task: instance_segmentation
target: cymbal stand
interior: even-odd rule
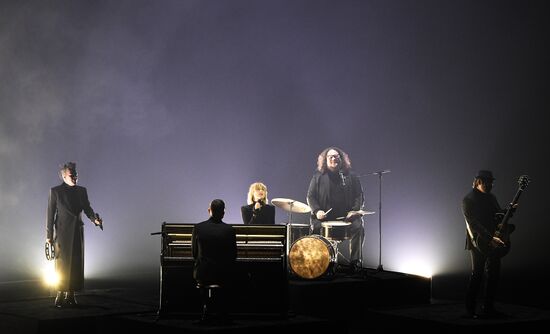
[[[290,241],[291,241],[293,236],[292,233],[292,212],[294,201],[293,201],[289,203],[289,221],[287,227],[287,233],[286,250],[287,262],[288,260],[288,256],[290,252],[290,246],[291,248]],[[289,265],[291,264],[286,264]]]

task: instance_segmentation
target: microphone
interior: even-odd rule
[[[103,232],[103,221],[101,217],[100,217],[98,213],[95,213],[95,219],[99,221],[99,225],[97,225]]]
[[[346,186],[345,177],[342,171],[343,170],[339,170],[339,174],[342,182],[342,186]]]

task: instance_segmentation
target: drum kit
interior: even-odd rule
[[[273,205],[289,212],[289,221],[287,224],[287,246],[288,262],[291,273],[301,278],[308,279],[314,279],[326,276],[332,276],[336,268],[338,253],[338,244],[343,241],[351,238],[350,229],[351,222],[344,221],[345,217],[339,217],[337,221],[328,221],[322,222],[322,235],[311,234],[310,228],[310,224],[300,224],[292,223],[292,213],[310,213],[311,209],[308,205],[295,200],[284,198],[276,198],[271,201]],[[352,213],[359,215],[373,214],[375,212],[360,210]]]
[[[310,234],[310,225],[308,224],[292,223],[292,214],[297,213],[306,214],[311,212],[310,208],[307,204],[294,200],[286,198],[275,198],[270,201],[274,206],[278,207],[288,212],[289,216],[287,226],[287,254],[289,254],[289,247],[299,238]]]

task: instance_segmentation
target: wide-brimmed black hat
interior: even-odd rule
[[[495,178],[493,176],[492,171],[488,170],[479,170],[476,176],[476,178],[483,179],[491,180],[495,180]]]

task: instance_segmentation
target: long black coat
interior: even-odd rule
[[[194,265],[193,276],[196,281],[202,284],[226,284],[231,283],[234,278],[237,254],[236,234],[235,229],[231,226],[218,219],[211,217],[210,219],[195,225],[192,234],[192,253],[194,260]]]
[[[91,221],[95,220],[95,214],[89,202],[86,188],[79,186],[70,186],[64,183],[50,189],[47,214],[47,238],[54,241],[56,253],[55,268],[60,277],[60,282],[58,286],[58,290],[63,291],[77,291],[83,289],[84,277],[84,247],[83,224],[81,214],[83,211]]]

